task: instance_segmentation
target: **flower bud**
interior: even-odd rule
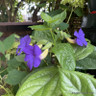
[[[40,56],[40,58],[41,60],[45,58],[46,58],[46,57],[48,54],[48,49],[44,50]]]
[[[39,44],[38,47],[41,48],[42,48],[42,44]]]
[[[75,39],[67,38],[66,38],[68,42],[73,44],[77,42],[76,41]]]

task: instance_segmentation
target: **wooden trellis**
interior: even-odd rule
[[[27,27],[29,26],[43,24],[41,22],[37,23],[31,22],[3,22],[5,23],[0,23],[0,32],[3,32],[3,34],[1,38],[2,40],[12,34],[15,33],[21,36],[23,36],[27,34],[31,34],[32,32],[33,31],[29,28]]]

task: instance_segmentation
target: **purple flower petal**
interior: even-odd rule
[[[19,48],[17,48],[16,53],[18,55]]]
[[[32,53],[36,56],[39,56],[42,52],[40,48],[35,44],[33,48],[33,52],[35,53]]]
[[[16,54],[20,55],[24,48],[29,45],[31,41],[31,38],[29,37],[29,35],[26,35],[25,37],[21,38],[21,40],[20,40],[20,45],[18,47],[16,52]],[[21,49],[20,52],[18,53],[19,49]],[[18,48],[20,48],[18,49]]]
[[[34,60],[34,66],[35,68],[39,66],[41,61],[39,57],[35,57]]]
[[[25,62],[30,60],[30,55],[27,55],[26,53],[24,60]]]
[[[87,41],[84,40],[83,43],[86,47],[88,45]]]
[[[26,54],[33,54],[33,46],[29,45],[25,47],[24,46],[23,52]]]
[[[32,70],[34,58],[33,55],[29,54],[31,55],[27,54],[26,53],[24,60],[25,61],[27,61],[27,65],[31,71],[31,68]]]
[[[86,35],[84,34],[82,29],[80,29],[78,34],[80,35],[78,36],[84,37]]]
[[[79,46],[83,46],[83,43],[79,40],[81,39],[76,39],[76,41]]]
[[[28,68],[29,66],[30,72],[32,70],[33,64],[33,60],[29,60],[27,63]]]
[[[20,44],[23,44],[21,45],[25,44],[24,45],[26,44],[27,45],[29,45],[31,41],[31,37],[30,39],[29,35],[24,36],[22,39],[21,37]]]
[[[29,35],[26,35],[25,41],[27,41],[27,45],[29,45],[31,41],[31,37],[30,39]]]
[[[78,33],[77,31],[74,32],[74,36],[78,37],[76,38],[76,42],[79,46],[83,46],[83,45],[87,46],[87,41],[86,41],[84,36],[86,35],[84,34],[82,29],[80,29]]]
[[[79,35],[77,31],[75,31],[74,34],[74,36],[79,37]]]
[[[18,47],[16,53],[18,55],[20,55],[23,50],[23,48],[19,51],[19,49]],[[19,52],[18,54],[18,50]]]

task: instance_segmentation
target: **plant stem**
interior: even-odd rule
[[[5,69],[0,72],[0,74],[4,72],[4,70],[5,72],[7,68]]]
[[[73,6],[71,12],[67,21],[67,25],[68,24],[71,18],[72,14],[74,10],[73,11]]]
[[[43,60],[46,64],[48,67],[48,62],[47,64],[46,60]]]
[[[50,29],[50,30],[54,43],[55,46],[55,39],[53,35],[52,29]]]
[[[4,86],[0,85],[0,86],[8,95],[9,96],[11,95],[9,93]]]

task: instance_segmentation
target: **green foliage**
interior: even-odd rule
[[[38,40],[38,44],[45,44],[49,41],[43,39],[39,41]]]
[[[48,16],[49,14],[52,18],[53,17],[63,12],[63,10],[59,9],[58,10],[54,10],[48,13]],[[65,9],[64,8],[64,10],[65,10]]]
[[[69,24],[63,22],[58,25],[54,27],[57,28],[55,27],[60,28],[60,30],[64,30],[68,29],[69,25]]]
[[[34,25],[36,26],[31,26],[28,28],[34,29],[38,31],[41,31],[50,30],[51,28],[45,25]]]
[[[15,96],[12,94],[7,94],[3,95],[0,96],[9,96],[10,95],[11,96]]]
[[[1,47],[0,48],[0,52],[4,54],[6,50],[10,49],[12,46],[15,40],[14,34],[10,36],[5,39],[6,40],[0,41],[0,46],[3,46]]]
[[[52,48],[52,43],[50,42],[48,42],[42,49],[42,50],[49,49],[51,46]]]
[[[95,49],[90,55],[85,58],[81,60],[77,61],[77,68],[80,69],[96,69],[96,47]]]
[[[37,5],[37,7],[41,8],[46,6],[46,3],[42,3],[42,4]]]
[[[4,95],[0,95],[3,96],[15,96],[12,94],[6,94]]]
[[[52,17],[49,15],[43,12],[41,14],[42,19],[47,22],[50,27],[54,27],[54,26],[58,25],[63,22],[66,17],[66,10],[64,11],[63,12]]]
[[[56,15],[52,17],[49,15],[43,12],[41,14],[42,19],[47,22],[42,25],[40,25],[30,26],[30,28],[37,30],[35,31],[34,32],[34,37],[37,41],[41,41],[43,39],[48,41],[53,42],[55,43],[57,39],[57,37],[55,33],[54,34],[55,30],[53,29],[58,28],[60,28],[60,30],[64,29],[63,30],[67,29],[68,25],[67,23],[63,23],[63,22],[66,17],[66,10],[62,12],[61,13]]]
[[[52,51],[56,56],[62,68],[66,70],[75,70],[75,62],[74,53],[73,49],[71,45],[67,43],[64,44],[62,43],[58,44],[55,45],[57,46],[54,46],[53,50],[52,48]]]
[[[49,23],[53,22],[52,21],[52,17],[47,14],[43,12],[41,14],[41,18],[45,21]]]
[[[34,38],[38,41],[43,40],[41,39],[46,40],[52,42],[53,42],[52,35],[51,35],[49,30],[45,31],[34,31]],[[54,33],[54,37],[56,36]],[[55,39],[56,39],[57,38],[55,38]]]
[[[79,7],[75,9],[74,12],[76,15],[80,17],[81,16],[83,16],[83,12],[82,8]]]
[[[14,58],[8,61],[8,65],[7,70],[8,72],[14,69],[17,69],[20,65],[22,63],[19,62]],[[23,61],[24,61],[24,60],[23,59]]]
[[[11,85],[15,85],[20,83],[22,80],[27,74],[26,72],[15,70],[17,69],[12,69],[14,70],[9,71],[7,79],[5,80],[6,82],[7,83]]]
[[[77,45],[75,45],[73,46],[75,55],[75,57],[77,61],[83,59],[93,52],[94,48],[94,46],[88,43],[87,47],[81,47]]]
[[[95,96],[96,94],[96,79],[95,79],[90,75],[85,74],[83,73],[72,71],[66,71],[62,69],[59,70],[60,74],[60,77],[61,89],[63,96]]]
[[[62,4],[66,5],[64,4],[69,3],[71,6],[76,7],[82,7],[80,8],[84,7],[84,4],[85,0],[62,0],[61,3]]]
[[[64,21],[66,17],[67,13],[66,14],[66,10],[62,12],[63,13],[58,14],[53,17],[52,16],[52,20],[50,26],[54,27],[54,26],[58,25]]]
[[[0,53],[1,51],[4,55],[5,49],[5,47],[2,41],[0,41],[0,47],[1,45],[0,49]]]
[[[19,62],[24,62],[25,55],[23,54],[19,56],[15,56],[15,59]]]
[[[13,44],[15,40],[14,34],[6,38],[3,42],[4,46],[5,46],[5,50],[6,50],[10,49]]]
[[[36,72],[29,77],[23,84],[17,93],[16,96],[60,96],[61,93],[59,87],[59,81],[58,72],[57,68],[53,67],[48,67],[50,68],[44,68],[41,70],[37,72]]]
[[[0,37],[1,37],[3,33],[1,31],[0,33]]]
[[[32,96],[60,96],[61,94],[65,96],[86,96],[87,93],[87,96],[90,96],[90,93],[92,94],[91,96],[95,96],[96,88],[96,80],[90,75],[85,74],[83,73],[72,71],[68,71],[61,68],[60,67],[58,72],[58,69],[55,67],[47,67],[49,68],[45,68],[35,72],[31,75],[26,80],[21,86],[16,95],[17,96],[27,96],[25,95]],[[61,92],[60,90],[61,88]]]

